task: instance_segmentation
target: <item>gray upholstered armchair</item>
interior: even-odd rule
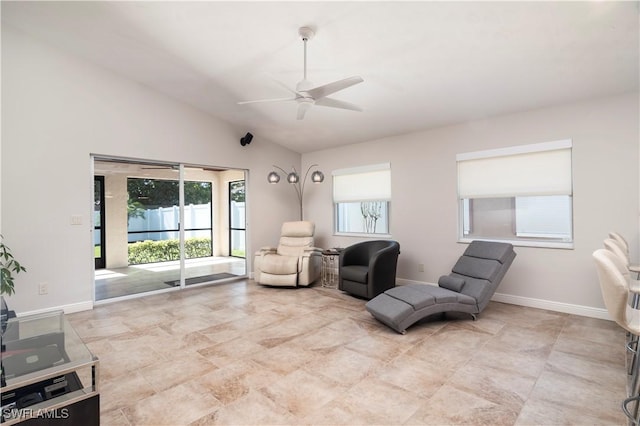
[[[371,299],[388,289],[395,287],[397,261],[400,250],[399,242],[389,240],[374,240],[355,244],[346,248],[340,253],[339,268],[339,289],[360,297]]]
[[[308,286],[321,276],[321,249],[314,247],[314,233],[315,227],[314,223],[306,221],[296,221],[294,222],[286,222],[282,225],[280,241],[278,247],[264,247],[255,253],[254,264],[254,278],[257,283],[265,285],[294,287],[299,286]]]

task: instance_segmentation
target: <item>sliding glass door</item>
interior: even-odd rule
[[[229,181],[243,179],[245,171],[175,164],[165,164],[123,159],[95,158],[94,163],[95,175],[104,176],[102,186],[104,197],[101,216],[104,224],[94,229],[94,239],[99,232],[105,241],[100,246],[104,261],[104,269],[96,269],[95,284],[97,301],[147,292],[207,283],[246,275],[246,261],[233,256],[228,249],[228,223],[220,219],[228,217],[229,205],[225,202],[229,195]]]
[[[246,257],[245,243],[246,233],[245,206],[245,180],[229,182],[229,251],[232,256],[243,258]]]
[[[180,260],[179,234],[180,230],[179,193],[179,181],[175,179],[156,179],[132,177],[127,177],[127,225],[128,265],[136,265]]]
[[[94,232],[93,230],[94,258],[95,268],[100,269],[104,268],[106,263],[105,258],[105,221],[104,208],[105,204],[104,181],[104,176],[94,176],[94,195],[93,212]]]

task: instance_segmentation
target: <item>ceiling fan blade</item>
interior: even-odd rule
[[[296,100],[296,98],[275,98],[273,99],[267,99],[257,100],[243,101],[237,102],[237,104],[242,105],[242,104],[261,103],[275,102],[290,101]]]
[[[362,112],[363,110],[362,108],[354,104],[335,99],[326,97],[316,100],[315,105],[323,106],[328,107],[338,108],[356,111]]]
[[[311,106],[312,104],[308,102],[301,102],[298,104],[297,115],[297,120],[301,120],[305,118],[304,117],[307,111]]]
[[[359,76],[353,76],[340,80],[310,89],[306,92],[316,100],[359,83],[365,81]]]

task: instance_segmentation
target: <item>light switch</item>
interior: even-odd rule
[[[72,215],[71,218],[71,225],[82,225],[82,216],[80,215]]]

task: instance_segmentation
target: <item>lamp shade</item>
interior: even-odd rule
[[[271,171],[268,175],[268,182],[272,184],[278,183],[280,181],[280,177],[277,172],[273,171]]]
[[[312,182],[316,183],[320,183],[324,181],[324,175],[321,171],[317,170],[312,173],[311,178]]]
[[[298,173],[292,172],[290,173],[289,173],[287,177],[287,181],[292,184],[298,183],[299,179]]]

